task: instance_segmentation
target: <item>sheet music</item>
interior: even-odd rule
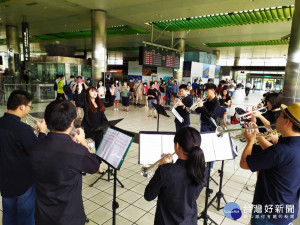
[[[227,133],[228,134],[224,134],[223,137],[219,137],[216,135],[212,136],[215,153],[216,156],[215,160],[222,160],[231,159],[233,158],[232,149],[230,141],[229,134]]]
[[[171,111],[176,118],[177,118],[180,123],[182,123],[184,120],[180,115],[174,107]]]
[[[164,154],[170,153],[170,154],[174,153],[174,134],[162,134],[156,133],[158,134],[140,134],[140,138],[139,147],[140,150],[139,155],[139,164],[146,165],[152,164],[161,158],[161,154],[166,153]],[[174,163],[178,158],[176,154],[172,156]]]
[[[115,168],[118,168],[119,165],[123,159],[123,157],[133,138],[116,130],[109,128],[108,128],[104,136],[96,154],[101,158],[103,159]]]
[[[140,136],[140,151],[142,148],[142,151],[139,156],[140,164],[146,165],[151,164],[158,160],[160,157],[161,159],[161,135],[145,134],[141,135]]]
[[[211,137],[211,133],[206,133],[208,134],[201,134],[201,144],[200,146],[204,154],[205,158],[205,162],[210,162],[214,161],[216,157],[214,149],[213,141]]]

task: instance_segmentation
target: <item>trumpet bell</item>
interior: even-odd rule
[[[93,139],[89,138],[86,139],[89,149],[93,152],[91,153],[95,153],[96,152],[95,143]]]
[[[153,173],[153,170],[148,168],[150,167],[148,166],[152,166],[150,165],[146,165],[142,166],[142,167],[140,171],[141,175],[144,177],[148,178],[152,177]]]

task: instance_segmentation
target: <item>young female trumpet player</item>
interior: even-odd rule
[[[173,164],[170,157],[165,159],[161,164],[150,181],[145,190],[144,198],[148,201],[154,200],[157,196],[158,198],[154,224],[180,224],[197,225],[197,206],[196,201],[199,196],[204,184],[206,183],[205,172],[205,164],[204,155],[201,148],[199,147],[201,143],[201,137],[199,133],[196,129],[189,127],[185,127],[176,132],[174,139],[174,147],[175,151],[178,156],[178,160]]]

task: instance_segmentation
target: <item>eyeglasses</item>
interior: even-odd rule
[[[29,105],[25,105],[31,108],[29,109],[32,110],[33,108],[33,106]]]

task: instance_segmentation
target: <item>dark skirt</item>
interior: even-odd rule
[[[124,107],[128,107],[129,105],[129,97],[122,97],[122,104]]]

